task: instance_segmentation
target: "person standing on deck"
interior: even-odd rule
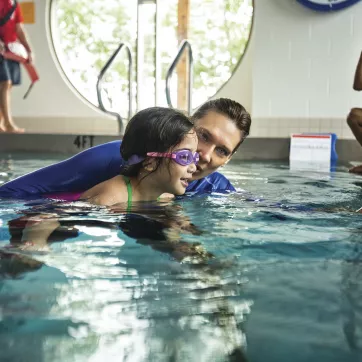
[[[23,46],[27,54],[28,63],[33,61],[32,51],[26,34],[23,25],[23,18],[20,7],[16,0],[0,0],[0,54],[11,49],[12,44]],[[24,129],[18,127],[14,122],[12,118],[10,106],[10,98],[12,86],[21,84],[20,64],[18,62],[7,59],[0,55],[0,132],[15,133],[23,133]]]

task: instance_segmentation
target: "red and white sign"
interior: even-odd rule
[[[291,134],[290,157],[289,155],[290,163],[290,167],[294,169],[297,168],[304,168],[298,166],[308,165],[315,169],[329,171],[331,163],[332,141],[332,136],[328,134]]]

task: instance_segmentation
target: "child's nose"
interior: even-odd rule
[[[188,168],[188,172],[190,173],[194,173],[196,170],[196,165],[195,163],[191,163]]]

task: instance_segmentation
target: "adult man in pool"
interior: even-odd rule
[[[212,192],[231,192],[236,190],[223,175],[215,171],[220,167],[226,164],[232,157],[249,133],[251,124],[251,119],[249,114],[242,105],[230,99],[221,98],[214,100],[208,101],[198,109],[192,117],[197,131],[199,141],[198,146],[198,151],[200,155],[200,160],[197,167],[197,171],[193,174],[193,181],[189,183],[186,191],[195,193]],[[31,196],[38,196],[42,194],[62,192],[84,191],[99,183],[118,175],[120,167],[124,162],[120,157],[120,141],[113,141],[86,150],[65,161],[43,168],[9,182],[0,187],[0,197],[19,198],[25,198]]]
[[[348,115],[347,122],[360,145],[362,146],[362,108],[353,108]],[[357,66],[354,80],[353,89],[357,91],[362,91],[362,52]],[[353,173],[362,174],[362,165],[358,165],[348,170]]]

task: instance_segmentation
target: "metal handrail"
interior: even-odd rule
[[[192,97],[193,77],[193,61],[192,48],[190,42],[187,40],[183,40],[180,46],[176,56],[170,66],[167,72],[166,79],[166,96],[167,102],[169,107],[174,108],[172,104],[170,93],[170,83],[173,72],[180,60],[186,47],[188,49],[188,54],[189,72],[188,81],[189,79],[188,86],[188,113],[191,114],[192,110],[192,100],[191,95]]]
[[[128,86],[129,104],[128,117],[130,120],[132,113],[132,85],[131,83],[132,79],[132,75],[133,61],[130,47],[125,43],[121,43],[119,46],[109,59],[102,69],[98,77],[97,84],[97,96],[99,104],[99,108],[105,112],[109,114],[113,115],[117,117],[119,129],[120,134],[123,130],[123,119],[119,113],[110,111],[106,109],[103,103],[101,91],[102,87],[103,81],[104,76],[107,71],[120,51],[124,48],[126,50],[129,62],[128,67]]]

